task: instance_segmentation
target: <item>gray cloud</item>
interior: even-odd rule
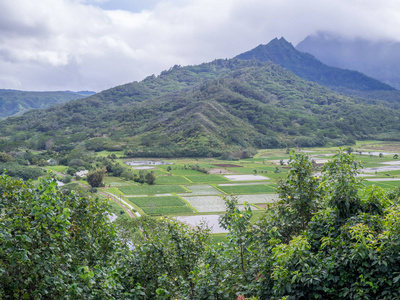
[[[274,38],[283,36],[295,45],[308,35],[321,30],[341,34],[349,38],[360,37],[371,39],[399,39],[400,17],[400,2],[396,0],[302,0],[243,0],[167,0],[133,1],[127,6],[127,1],[115,0],[16,0],[10,1],[0,0],[1,16],[0,27],[0,88],[11,88],[29,90],[75,90],[88,89],[98,91],[156,74],[176,64],[184,65],[195,64],[219,58],[229,58]]]

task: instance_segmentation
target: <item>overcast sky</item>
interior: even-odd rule
[[[152,74],[156,75],[174,65],[188,65],[211,61],[218,58],[230,58],[259,45],[268,43],[271,39],[282,36],[295,45],[308,35],[321,31],[328,31],[351,37],[360,37],[374,40],[381,39],[400,40],[400,0],[394,0],[140,0],[0,0],[0,88],[26,90],[88,90],[99,91],[133,81],[139,81]]]

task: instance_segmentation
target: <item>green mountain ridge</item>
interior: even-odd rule
[[[72,149],[75,145],[84,142],[87,149],[96,151],[125,149],[126,155],[142,157],[219,156],[245,149],[302,146],[322,146],[328,144],[340,145],[357,139],[374,138],[390,139],[400,135],[400,113],[384,101],[375,101],[374,105],[369,104],[363,99],[356,99],[338,94],[315,83],[307,81],[270,62],[251,61],[232,59],[215,61],[195,66],[180,67],[176,66],[158,76],[151,76],[140,82],[135,82],[110,89],[84,99],[76,100],[43,110],[31,111],[20,117],[13,117],[0,122],[0,149],[8,150],[17,147],[40,149],[50,148],[55,150]]]
[[[323,63],[310,54],[298,51],[292,44],[288,42],[283,38],[278,39],[276,38],[266,45],[261,45],[249,51],[236,56],[237,59],[249,60],[270,61],[276,64],[278,64],[299,76],[307,80],[315,82],[330,88],[342,88],[360,91],[373,91],[382,90],[386,91],[395,90],[394,88],[373,78],[367,76],[357,71],[347,70],[329,66]]]
[[[69,101],[83,98],[94,94],[94,92],[84,91],[79,92],[63,91],[55,91],[37,92],[13,90],[4,89],[0,89],[0,119],[15,115],[20,115],[29,110],[34,109],[43,109],[56,104],[64,103]]]

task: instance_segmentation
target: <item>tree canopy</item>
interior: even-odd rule
[[[167,217],[153,218],[122,219],[113,224],[108,221],[108,200],[81,197],[73,193],[65,194],[58,189],[53,178],[42,179],[38,185],[12,179],[6,175],[0,176],[0,298],[6,299],[392,299],[400,297],[400,211],[399,207],[400,189],[396,188],[387,192],[373,185],[366,187],[357,175],[361,166],[352,154],[340,150],[333,159],[325,165],[321,177],[311,173],[311,163],[305,154],[291,153],[290,171],[279,187],[280,200],[272,203],[261,220],[253,223],[251,207],[245,203],[244,208],[239,210],[235,196],[226,198],[226,210],[219,223],[228,230],[226,240],[217,244],[210,243],[208,229],[203,225],[193,229]]]

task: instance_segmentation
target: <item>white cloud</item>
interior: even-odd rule
[[[28,90],[45,90],[66,89],[75,90],[88,89],[97,91],[136,80],[140,80],[149,75],[156,74],[176,64],[195,64],[219,58],[229,58],[274,38],[283,36],[295,45],[308,35],[322,30],[334,32],[351,37],[398,39],[398,29],[400,25],[400,2],[396,0],[373,1],[369,0],[245,0],[154,0],[147,2],[133,1],[131,6],[139,9],[125,10],[121,0],[16,0],[10,1],[0,0],[1,17],[0,25],[0,88],[12,88]],[[107,4],[109,9],[104,9]]]

